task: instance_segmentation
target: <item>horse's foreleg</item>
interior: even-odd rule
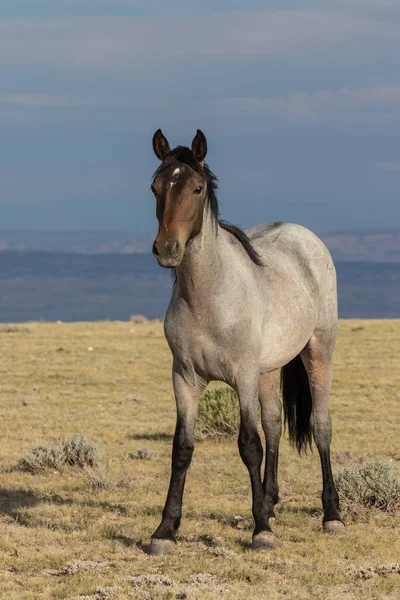
[[[252,490],[252,510],[255,523],[252,546],[255,550],[271,548],[275,547],[275,537],[272,532],[269,523],[270,507],[266,506],[264,499],[264,494],[260,471],[263,457],[263,450],[257,427],[258,403],[257,399],[258,395],[258,375],[256,379],[257,386],[253,389],[246,385],[238,386],[237,391],[239,397],[241,421],[238,442],[239,450],[241,457],[249,472]]]
[[[301,354],[305,366],[308,374],[312,399],[312,414],[311,414],[313,437],[319,452],[322,470],[323,489],[322,496],[322,501],[324,512],[323,527],[325,532],[335,532],[344,530],[344,526],[339,513],[339,498],[334,482],[331,468],[330,451],[332,435],[332,429],[328,406],[328,401],[331,388],[331,356],[327,355],[322,344],[316,338],[312,338]]]
[[[259,398],[261,407],[262,425],[266,440],[266,448],[265,471],[263,484],[265,509],[269,511],[269,517],[274,518],[273,506],[279,501],[279,490],[277,473],[278,469],[278,455],[282,426],[281,419],[282,405],[276,391],[276,372],[262,374],[260,377]]]
[[[172,469],[169,488],[161,523],[152,537],[150,548],[151,554],[166,554],[170,552],[175,542],[175,538],[180,524],[182,512],[182,501],[187,470],[190,465],[194,448],[194,430],[198,409],[199,397],[205,386],[203,382],[198,381],[190,383],[175,369],[173,369],[173,380],[177,409],[177,419],[172,452]]]

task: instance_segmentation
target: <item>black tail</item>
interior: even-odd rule
[[[307,372],[299,354],[285,366],[281,370],[281,389],[283,400],[284,417],[285,427],[288,423],[289,436],[290,442],[297,447],[298,452],[306,452],[308,447],[311,447],[311,425],[310,421],[312,406],[312,400]]]

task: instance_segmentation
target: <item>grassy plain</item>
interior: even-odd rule
[[[175,411],[170,374],[171,360],[160,321],[143,323],[121,322],[75,323],[31,323],[0,327],[0,432],[0,597],[8,600],[164,598],[307,599],[400,598],[400,576],[396,574],[363,578],[362,569],[400,562],[400,515],[370,510],[347,522],[347,535],[331,537],[321,533],[320,472],[317,450],[302,459],[282,439],[280,461],[281,503],[278,508],[275,528],[279,547],[271,553],[251,552],[251,502],[248,475],[239,457],[236,441],[227,439],[198,442],[187,482],[180,538],[174,556],[150,557],[145,551],[149,538],[159,521],[167,489]],[[400,321],[342,321],[334,363],[334,384],[330,403],[334,432],[332,453],[335,473],[362,458],[400,461],[399,407],[400,403]],[[81,434],[101,446],[106,464],[96,485],[92,474],[73,468],[33,475],[14,469],[22,454],[59,436]],[[148,459],[134,460],[127,456],[138,451]]]

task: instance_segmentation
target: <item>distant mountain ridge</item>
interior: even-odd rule
[[[149,318],[161,318],[165,313],[170,297],[173,283],[170,271],[159,267],[151,253],[123,254],[119,253],[97,254],[80,254],[76,252],[5,251],[0,253],[0,322],[23,322],[31,320],[94,321],[108,318],[112,320],[128,320],[131,314],[142,314]],[[338,285],[339,312],[340,318],[400,318],[400,263],[387,263],[336,261]]]
[[[0,230],[0,251],[25,251],[70,252],[82,254],[123,254],[146,253],[150,252],[154,236],[149,234],[135,234],[124,232],[109,232],[105,231],[93,232],[80,231],[76,232],[46,232],[15,230]],[[341,231],[319,234],[321,238],[328,247],[336,261],[353,262],[400,263],[400,228],[395,230]]]
[[[12,230],[0,230],[0,251],[57,252],[70,252],[82,254],[120,254],[147,253],[151,251],[152,237],[148,234],[136,234],[114,231],[63,231],[59,232]]]
[[[400,262],[400,230],[392,231],[376,231],[354,232],[340,231],[321,235],[322,239],[327,246],[336,261],[355,262],[395,263]]]

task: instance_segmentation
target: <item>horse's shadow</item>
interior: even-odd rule
[[[20,509],[31,508],[41,504],[53,504],[65,506],[77,505],[84,506],[100,507],[111,512],[117,512],[123,515],[127,513],[126,507],[121,504],[101,501],[97,502],[92,500],[78,501],[68,498],[64,498],[56,494],[48,494],[44,495],[36,494],[31,490],[19,489],[12,489],[0,488],[0,515],[8,515],[15,519],[18,519]]]
[[[123,505],[115,503],[110,503],[102,501],[97,502],[92,500],[86,501],[77,501],[54,494],[43,495],[37,494],[30,490],[20,489],[12,489],[0,488],[0,517],[6,515],[12,520],[22,526],[35,527],[29,519],[26,519],[20,511],[24,509],[29,509],[42,504],[56,504],[62,506],[69,506],[73,505],[84,506],[99,506],[111,512],[117,512],[121,514],[126,514],[127,510]],[[148,551],[147,546],[142,543],[142,540],[131,538],[122,534],[117,533],[112,536],[112,538],[126,547],[136,547],[140,549],[144,552]]]
[[[313,518],[323,518],[323,512],[322,507],[316,505],[307,507],[305,506],[294,506],[289,504],[287,505],[283,505],[278,512],[278,517],[280,511],[297,515],[305,515],[309,516]]]
[[[142,441],[169,441],[173,440],[174,435],[170,433],[164,432],[157,432],[153,433],[130,434],[129,434],[127,438],[131,440]]]
[[[42,503],[48,503],[64,505],[71,505],[74,501],[63,498],[57,495],[47,495],[43,496],[36,494],[31,490],[17,489],[12,489],[0,488],[0,514],[7,515],[14,517],[19,509],[30,508]]]

